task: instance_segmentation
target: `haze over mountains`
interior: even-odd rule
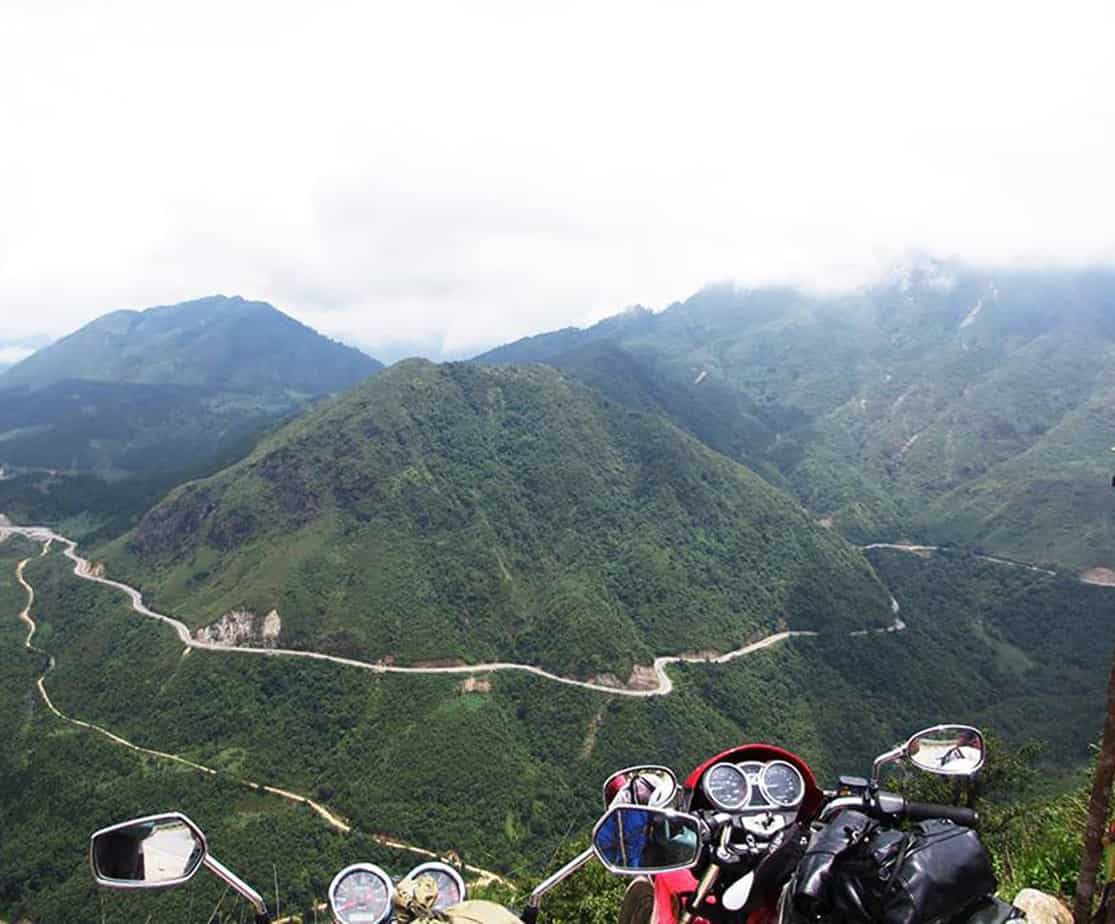
[[[543,362],[564,369],[619,402],[665,415],[704,441],[796,494],[821,520],[864,542],[914,536],[978,546],[1018,558],[1062,563],[1080,570],[1115,564],[1115,532],[1110,484],[1115,436],[1115,276],[1112,271],[988,271],[929,263],[865,291],[834,298],[785,289],[739,290],[729,286],[711,287],[659,314],[634,309],[585,330],[568,329],[521,340],[478,357],[478,362]]]
[[[383,367],[380,363],[357,350],[331,341],[266,303],[217,295],[206,298],[143,310],[120,310],[103,316],[42,349],[7,371],[0,384],[38,388],[67,379],[165,385],[200,386],[241,393],[284,392],[300,395],[317,395],[343,390]]]
[[[140,311],[119,311],[103,316],[0,373],[0,462],[17,468],[66,470],[115,477],[185,469],[237,446],[256,431],[307,406],[323,395],[345,390],[383,367],[379,362],[350,347],[331,341],[267,304],[214,295],[204,299]]]

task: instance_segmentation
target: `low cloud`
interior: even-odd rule
[[[20,345],[9,345],[7,346],[0,346],[0,365],[4,366],[16,364],[31,355],[35,352],[34,348]]]
[[[569,3],[550,8],[493,0],[399,4],[199,2],[180,14],[127,0],[109,7],[16,1],[0,10],[0,80],[6,88],[0,135],[20,141],[0,148],[0,336],[61,335],[109,309],[169,303],[218,291],[266,299],[324,332],[378,352],[420,345],[454,356],[540,330],[592,321],[635,302],[658,309],[714,280],[849,288],[873,278],[911,250],[991,264],[1112,262],[1115,146],[1115,7],[1085,1],[1056,10],[1008,3],[940,3],[931,10],[901,4]]]

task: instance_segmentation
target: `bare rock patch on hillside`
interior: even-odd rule
[[[229,611],[216,622],[196,630],[195,637],[199,642],[227,647],[255,646],[274,647],[281,632],[281,619],[277,610],[273,609],[262,617],[248,610],[242,609]]]

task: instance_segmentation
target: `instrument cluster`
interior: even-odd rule
[[[396,888],[390,876],[381,867],[368,863],[357,863],[343,869],[336,875],[329,888],[329,905],[335,921],[339,924],[379,924],[393,916]],[[437,895],[433,908],[437,911],[442,911],[465,900],[467,893],[462,877],[453,867],[441,862],[429,862],[422,864],[409,872],[403,880],[415,880],[420,876],[427,876],[433,879],[437,887]]]
[[[722,762],[710,767],[701,778],[701,789],[708,800],[718,809],[731,812],[758,811],[783,811],[796,808],[805,797],[806,783],[800,771],[789,762],[782,760],[746,761],[739,763]]]

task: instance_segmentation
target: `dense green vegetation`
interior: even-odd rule
[[[925,559],[899,553],[873,553],[874,563],[901,603],[910,628],[899,634],[799,639],[726,665],[695,664],[675,669],[676,691],[671,697],[639,701],[604,696],[514,674],[491,674],[488,687],[466,693],[459,678],[378,676],[329,664],[196,651],[185,656],[172,631],[128,612],[119,593],[75,579],[57,551],[26,569],[38,596],[39,643],[58,659],[47,685],[57,706],[77,718],[97,722],[139,744],[182,754],[228,774],[215,780],[152,762],[53,720],[38,705],[11,753],[22,770],[3,781],[3,822],[14,852],[49,871],[32,876],[20,868],[19,889],[1,896],[0,915],[19,906],[46,921],[86,920],[87,908],[127,909],[129,899],[114,894],[92,897],[82,854],[89,830],[109,820],[169,806],[181,807],[210,829],[215,852],[264,886],[271,882],[271,862],[292,907],[308,904],[332,871],[359,857],[376,857],[365,839],[337,837],[309,813],[256,800],[231,781],[246,777],[318,796],[363,832],[386,832],[428,847],[457,850],[468,862],[504,870],[528,884],[589,828],[598,806],[600,780],[618,766],[655,759],[682,769],[740,740],[771,740],[802,752],[826,781],[839,772],[863,772],[873,755],[912,729],[943,718],[982,723],[1008,742],[1048,741],[1043,773],[1049,781],[1084,759],[1101,723],[1103,665],[1111,657],[1110,591],[960,556]],[[4,622],[2,663],[24,656],[15,616]],[[6,682],[2,715],[11,701],[36,702],[27,692],[34,670]],[[23,604],[10,584],[2,602],[10,614]],[[62,911],[62,897],[69,897],[82,914]],[[44,765],[74,768],[49,777]]]
[[[100,318],[0,374],[0,471],[33,472],[47,470],[94,475],[101,478],[160,477],[224,456],[252,434],[310,406],[319,397],[349,388],[383,368],[377,361],[323,337],[266,304],[219,296],[146,311],[120,311]]]
[[[1059,562],[1080,570],[1115,563],[1111,446],[1115,446],[1113,341],[1109,319],[1115,303],[1115,278],[1110,271],[985,271],[931,264],[851,296],[827,297],[780,289],[749,291],[711,287],[659,314],[631,311],[586,330],[568,329],[520,341],[478,357],[482,363],[545,362],[568,370],[615,400],[665,414],[715,448],[738,459],[780,486],[789,485],[809,508],[855,538],[876,540],[921,535],[979,546],[1016,558]]]
[[[48,524],[56,527],[67,536],[86,543],[102,542],[118,537],[136,525],[142,515],[177,485],[189,480],[206,477],[247,455],[262,438],[278,426],[275,422],[261,429],[247,432],[239,440],[223,443],[223,450],[209,444],[204,460],[184,468],[171,465],[159,470],[119,480],[108,481],[93,475],[55,471],[33,471],[13,474],[0,480],[0,510],[14,522],[28,524]],[[183,465],[190,456],[183,452]]]
[[[254,430],[364,376],[371,361],[331,344],[267,306],[229,298],[108,316],[19,367],[0,419],[0,461],[17,475],[0,479],[0,511],[26,522],[54,522],[158,607],[199,628],[235,608],[281,615],[280,645],[403,662],[511,660],[620,681],[658,654],[733,647],[785,626],[820,631],[728,663],[675,666],[670,697],[627,700],[511,672],[475,678],[385,675],[302,659],[184,650],[170,629],[131,613],[120,593],[73,578],[67,560],[12,537],[0,549],[0,915],[37,921],[192,920],[216,907],[222,888],[204,874],[186,890],[144,897],[94,891],[84,858],[89,831],[112,820],[176,806],[206,827],[215,852],[270,894],[277,877],[286,910],[308,908],[340,865],[370,858],[401,874],[412,859],[375,846],[373,832],[458,854],[527,884],[580,845],[598,809],[599,783],[615,767],[650,760],[684,769],[739,740],[768,740],[801,752],[823,778],[865,770],[873,755],[911,730],[947,718],[991,729],[997,757],[986,784],[990,841],[1005,884],[1067,888],[1082,808],[1078,775],[1102,723],[1103,683],[1115,643],[1110,590],[977,557],[961,547],[1081,568],[1112,564],[1110,449],[1115,443],[1108,313],[1115,283],[1106,273],[995,273],[933,267],[839,300],[780,290],[709,289],[659,315],[636,309],[594,327],[531,338],[485,357],[491,363],[534,360],[560,368],[406,362],[258,440]],[[611,920],[622,882],[590,871],[549,905],[555,922]],[[57,661],[45,684],[64,713],[217,769],[216,777],[131,751],[51,715],[34,687],[48,654]],[[307,809],[245,787],[248,779],[312,795],[356,826],[340,836]],[[24,650],[15,562],[34,555],[26,574],[36,588],[37,652]],[[857,550],[842,539],[928,538],[953,545],[938,556]],[[905,632],[850,634],[890,624],[890,593],[900,602]],[[114,485],[86,474],[131,475]],[[248,916],[226,896],[231,921]]]
[[[725,651],[786,624],[797,629],[878,627],[890,621],[889,600],[860,553],[810,520],[798,505],[738,464],[711,451],[660,418],[627,411],[545,367],[492,369],[411,361],[394,367],[357,390],[288,425],[243,461],[213,477],[184,486],[146,514],[135,530],[105,553],[112,571],[140,584],[153,601],[197,627],[242,606],[261,615],[276,608],[284,626],[279,643],[364,658],[518,660],[584,676],[607,671],[625,680],[635,663],[649,664],[656,654],[715,647]]]
[[[252,920],[248,909],[203,872],[187,889],[149,895],[104,892],[94,887],[87,862],[88,835],[99,827],[128,817],[172,808],[187,812],[212,838],[214,853],[262,888],[274,908],[272,882],[275,857],[298,858],[301,865],[284,867],[279,885],[283,910],[303,910],[306,896],[323,895],[330,873],[360,855],[400,875],[416,861],[413,855],[379,846],[364,832],[341,836],[306,808],[254,792],[228,778],[214,778],[183,767],[125,750],[92,732],[66,724],[48,712],[33,686],[47,659],[23,648],[26,629],[14,616],[26,603],[26,593],[15,581],[16,562],[39,555],[40,548],[15,537],[0,544],[0,739],[0,831],[0,919],[54,922],[130,922],[145,919],[188,922],[203,920],[221,900],[226,922]],[[51,647],[52,623],[44,620],[34,641]]]
[[[90,473],[101,479],[156,477],[167,483],[169,473],[177,473],[239,450],[260,430],[291,414],[297,405],[284,396],[236,396],[209,388],[95,382],[68,380],[37,390],[18,388],[0,391],[0,457],[12,474],[42,478],[45,471],[58,478]],[[182,481],[169,481],[167,489]]]

